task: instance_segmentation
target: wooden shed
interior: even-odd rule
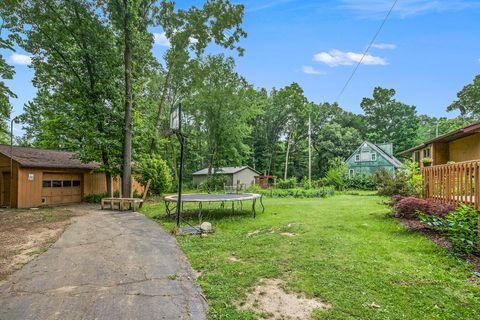
[[[93,172],[101,166],[97,162],[83,163],[71,152],[14,146],[10,155],[10,145],[0,145],[0,205],[21,208],[26,208],[42,206],[75,203],[81,202],[85,196],[95,194],[104,194],[106,190],[106,178],[104,172]],[[114,191],[119,189],[121,179],[115,178],[112,184]],[[141,185],[134,181],[133,189],[140,193],[143,189]],[[13,166],[13,174],[10,170]]]

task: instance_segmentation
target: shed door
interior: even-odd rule
[[[47,173],[43,172],[42,191],[42,204],[48,205],[74,203],[81,202],[82,198],[81,185],[81,174],[57,173]]]

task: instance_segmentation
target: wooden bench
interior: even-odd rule
[[[118,210],[123,211],[128,208],[129,209],[135,212],[136,211],[136,207],[140,207],[143,203],[143,199],[137,198],[105,198],[101,199],[101,209],[104,210],[106,205],[110,205],[109,206],[111,210],[115,210],[115,207],[118,207]]]

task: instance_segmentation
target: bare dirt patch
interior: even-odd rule
[[[5,280],[8,276],[38,255],[47,250],[50,245],[56,241],[70,222],[72,217],[83,214],[82,210],[75,210],[75,212],[66,208],[43,208],[38,210],[6,209],[0,209],[0,281]]]
[[[301,294],[285,292],[281,286],[282,282],[277,279],[267,279],[261,284],[254,287],[250,294],[247,297],[246,302],[236,304],[242,310],[249,310],[254,312],[263,318],[268,319],[310,319],[313,311],[317,309],[325,310],[331,308],[330,304],[314,299],[310,299]]]

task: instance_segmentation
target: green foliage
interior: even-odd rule
[[[276,182],[276,187],[280,189],[289,189],[296,188],[297,186],[297,179],[296,177],[292,177],[288,179],[278,179],[277,184]]]
[[[83,200],[88,203],[93,203],[97,204],[101,202],[101,199],[107,197],[107,193],[103,193],[105,194],[91,194],[84,196],[84,198]]]
[[[225,175],[217,174],[213,174],[209,176],[208,176],[206,180],[200,183],[199,188],[201,191],[211,193],[209,192],[222,191],[224,190],[224,186],[228,183],[228,177]]]
[[[420,218],[421,222],[426,224],[431,227],[442,232],[452,243],[454,250],[463,254],[480,253],[480,236],[478,232],[479,212],[475,209],[469,207],[464,204],[460,204],[460,206],[454,211],[448,214],[443,218],[434,215],[420,214]]]
[[[480,75],[476,75],[472,83],[465,86],[461,91],[457,93],[457,100],[447,107],[447,111],[452,111],[456,110],[460,111],[462,116],[471,117],[476,120],[480,120]]]
[[[333,196],[335,191],[334,187],[328,186],[316,188],[308,189],[301,188],[279,189],[262,189],[256,190],[256,192],[268,197],[273,197],[284,198],[288,197],[295,198],[322,198],[330,196]]]
[[[367,139],[375,143],[385,142],[389,142],[393,143],[394,153],[405,150],[415,145],[412,139],[416,134],[418,126],[418,120],[415,106],[410,106],[398,101],[393,98],[396,93],[394,89],[385,89],[377,86],[374,90],[372,98],[364,98],[360,104],[365,114],[365,122],[367,129]]]
[[[159,156],[157,155],[143,156],[138,163],[138,167],[136,170],[139,175],[138,178],[139,182],[145,186],[150,179],[150,188],[151,192],[155,194],[160,195],[170,190],[172,186],[172,177],[171,172],[165,160],[164,160]]]
[[[329,168],[326,173],[324,178],[322,180],[323,185],[327,186],[331,186],[335,188],[335,190],[344,190],[347,185],[347,181],[348,177],[347,170],[348,168],[345,162],[340,158],[334,158],[330,163]]]
[[[370,190],[375,190],[376,186],[373,180],[373,176],[370,174],[362,173],[358,173],[360,174],[355,174],[347,178],[347,188],[349,189]]]
[[[314,130],[313,140],[312,143],[314,148],[317,153],[317,164],[319,172],[319,175],[324,175],[328,169],[328,165],[329,161],[337,157],[345,159],[349,157],[362,142],[361,135],[357,129],[350,127],[345,127],[338,123],[334,122],[332,123],[328,123]]]
[[[423,179],[418,169],[418,164],[414,162],[408,161],[404,163],[404,167],[400,169],[394,174],[382,168],[376,171],[373,177],[373,180],[377,188],[379,195],[388,196],[400,196],[404,197],[411,196],[422,196]]]
[[[377,188],[379,195],[392,197],[393,196],[401,196],[403,197],[408,196],[411,194],[407,184],[408,179],[404,172],[402,171],[397,172],[395,175],[383,168],[378,169],[373,176],[373,180]]]

